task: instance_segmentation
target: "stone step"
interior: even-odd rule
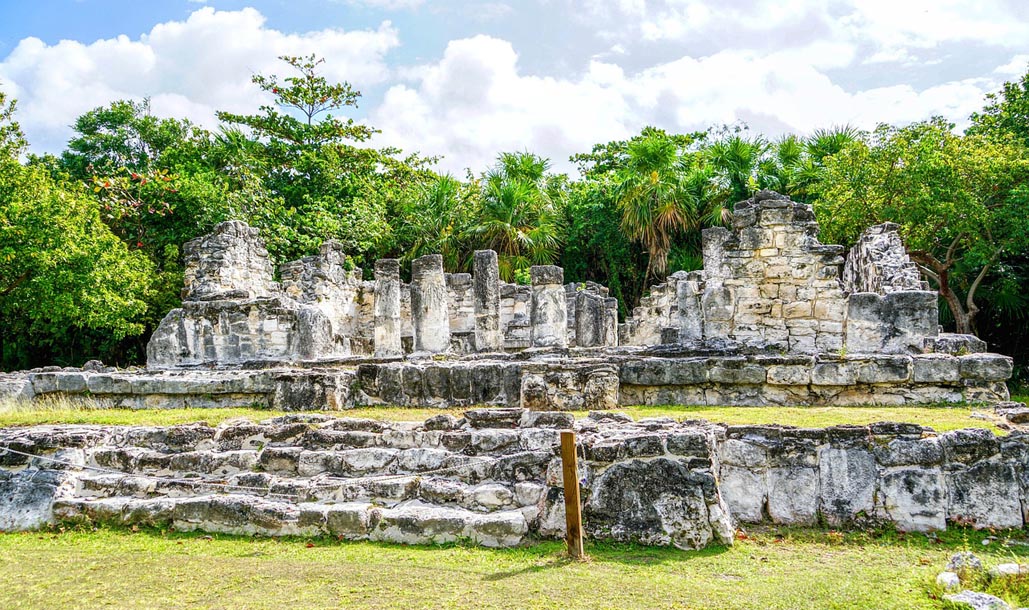
[[[330,535],[352,540],[363,539],[409,544],[436,544],[465,540],[492,547],[516,546],[524,540],[529,530],[528,522],[537,515],[536,508],[504,510],[485,514],[462,509],[412,501],[390,508],[383,508],[367,502],[309,502],[295,503],[242,494],[213,494],[180,498],[138,498],[118,497],[95,499],[76,498],[56,501],[53,512],[60,519],[131,525],[160,525],[169,523],[177,530],[215,532],[242,535]]]
[[[281,476],[307,478],[325,475],[337,477],[362,477],[391,475],[444,473],[449,477],[465,483],[475,483],[490,479],[517,481],[543,479],[548,463],[555,457],[553,448],[531,451],[522,450],[493,456],[450,451],[442,448],[416,448],[402,449],[375,447],[335,450],[309,450],[296,446],[266,447],[259,451],[243,449],[225,451],[207,450],[166,453],[147,448],[101,446],[77,458],[89,466],[123,473],[180,478],[199,476],[216,476],[223,477],[246,472],[265,472]]]
[[[524,481],[513,484],[493,481],[470,485],[450,478],[438,477],[397,476],[384,478],[330,479],[326,478],[306,479],[286,478],[264,473],[241,473],[222,479],[165,479],[132,475],[86,474],[79,476],[75,496],[84,499],[102,499],[122,496],[135,499],[180,498],[198,494],[227,491],[274,499],[280,498],[292,501],[372,502],[381,505],[390,506],[415,499],[442,506],[451,506],[481,512],[537,506],[544,498],[545,488],[541,483]]]

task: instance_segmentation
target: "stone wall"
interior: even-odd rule
[[[1018,433],[999,438],[985,429],[967,429],[939,434],[918,425],[886,423],[867,426],[845,426],[823,429],[797,429],[775,426],[728,426],[718,444],[719,490],[734,517],[740,522],[813,525],[821,521],[835,528],[887,521],[903,531],[944,530],[948,523],[971,524],[978,528],[1021,528],[1026,520],[1025,506],[1029,506],[1029,436]]]
[[[672,274],[665,283],[653,287],[621,329],[621,345],[695,344],[713,340],[795,354],[877,353],[906,354],[923,352],[925,343],[938,335],[937,297],[919,277],[918,269],[909,259],[897,232],[898,226],[888,223],[869,228],[845,259],[842,246],[820,244],[817,238],[819,228],[810,205],[797,203],[775,193],[765,191],[735,205],[731,230],[716,228],[704,230],[703,245],[704,269],[700,272]]]
[[[212,370],[122,371],[111,369],[75,370],[40,370],[0,376],[0,399],[39,400],[54,396],[97,402],[107,406],[134,408],[264,406],[287,410],[331,410],[374,405],[428,407],[491,405],[547,410],[606,410],[621,405],[736,405],[740,406],[809,405],[893,405],[973,402],[996,403],[1010,398],[1005,382],[1013,372],[1011,358],[983,353],[952,354],[811,356],[779,354],[676,356],[576,349],[570,358],[556,358],[547,351],[526,357],[500,356],[410,360],[386,359],[281,368],[281,363],[265,370]]]
[[[953,523],[983,528],[1022,528],[1029,503],[1029,436],[1018,433],[999,438],[987,430],[969,429],[938,434],[919,425],[890,423],[810,429],[775,426],[728,426],[654,418],[635,422],[617,413],[595,412],[577,422],[567,413],[479,408],[461,416],[439,415],[420,423],[337,418],[314,414],[284,416],[257,423],[233,420],[216,427],[198,424],[163,427],[42,426],[0,429],[0,531],[25,530],[58,520],[172,526],[176,529],[263,535],[319,535],[409,543],[441,543],[465,539],[487,546],[507,546],[564,535],[564,504],[558,430],[575,429],[579,445],[584,527],[587,537],[691,549],[732,544],[736,524],[825,525],[840,529],[890,523],[901,531],[938,531]]]

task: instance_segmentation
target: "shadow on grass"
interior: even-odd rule
[[[535,573],[589,563],[599,564],[610,563],[639,566],[686,562],[715,556],[731,551],[733,547],[717,545],[698,550],[684,550],[673,547],[648,546],[632,543],[586,540],[587,562],[572,561],[568,556],[563,542],[551,540],[534,540],[525,545],[508,548],[486,548],[467,540],[440,544],[405,545],[387,542],[346,540],[331,536],[310,537],[292,536],[276,537],[178,531],[167,526],[129,527],[105,524],[97,526],[78,523],[66,523],[40,531],[21,534],[59,536],[65,533],[88,533],[101,531],[116,535],[144,536],[157,540],[188,541],[234,541],[242,544],[270,540],[287,545],[301,545],[311,547],[372,547],[388,552],[402,551],[418,555],[457,550],[512,560],[531,561],[532,565],[488,575],[484,580],[495,581],[530,573]],[[877,547],[887,553],[891,547],[918,548],[941,550],[970,550],[977,553],[1000,554],[1015,558],[1029,557],[1029,531],[1024,529],[997,531],[954,526],[945,531],[927,534],[899,532],[891,528],[868,529],[860,531],[842,531],[813,527],[759,525],[737,531],[737,544],[758,547],[785,544],[814,545],[836,547]]]

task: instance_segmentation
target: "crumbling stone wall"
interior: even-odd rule
[[[821,520],[833,527],[882,522],[892,523],[902,531],[944,530],[948,523],[971,524],[978,528],[1021,528],[1026,520],[1029,437],[1017,432],[1001,438],[982,428],[941,433],[913,424],[880,423],[868,426],[841,426],[824,429],[798,429],[776,426],[729,426],[718,440],[719,490],[734,517],[741,522],[813,525]]]
[[[172,525],[175,529],[262,535],[320,535],[419,544],[469,540],[488,546],[512,546],[534,539],[564,536],[564,504],[558,430],[575,429],[579,445],[584,527],[588,537],[692,549],[732,544],[735,524],[765,522],[784,525],[826,523],[839,529],[886,522],[903,531],[941,530],[953,522],[983,528],[1021,528],[1026,523],[1029,437],[1016,433],[1000,438],[985,430],[967,429],[940,434],[917,425],[888,423],[809,430],[778,426],[727,426],[653,418],[635,422],[618,413],[596,412],[576,422],[569,414],[508,409],[476,409],[461,416],[440,415],[421,422],[391,422],[305,414],[273,418],[260,423],[230,421],[216,427],[198,424],[163,427],[44,426],[0,429],[0,531],[32,529],[58,519],[133,525]]]
[[[844,289],[850,293],[864,292],[868,293],[887,294],[900,291],[929,291],[928,283],[923,281],[916,265],[910,260],[899,234],[899,225],[892,223],[884,223],[868,228],[848,254],[843,275]]]
[[[183,300],[197,301],[265,297],[278,292],[278,287],[273,280],[273,267],[258,231],[239,221],[229,221],[218,224],[212,233],[184,244],[183,249],[185,285],[182,295]]]
[[[729,341],[746,348],[767,349],[791,354],[884,353],[922,353],[926,341],[938,336],[937,297],[920,278],[916,266],[909,260],[894,224],[888,223],[869,228],[845,260],[842,246],[820,244],[818,240],[818,226],[811,207],[764,190],[735,206],[731,229],[711,228],[703,232],[704,271],[672,274],[665,283],[655,286],[621,329],[621,345],[694,344],[709,341]]]

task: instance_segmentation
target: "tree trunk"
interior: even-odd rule
[[[975,313],[979,310],[970,311],[966,310],[961,300],[950,285],[949,271],[952,265],[952,261],[942,262],[930,254],[919,251],[909,253],[910,258],[918,264],[923,274],[929,279],[937,283],[939,295],[944,299],[955,321],[956,332],[962,334],[974,334],[973,327]]]

